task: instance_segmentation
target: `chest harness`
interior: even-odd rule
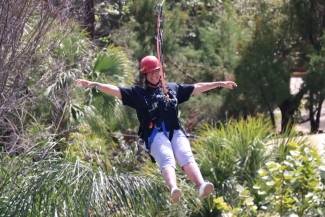
[[[151,157],[150,152],[151,146],[154,140],[154,139],[158,132],[163,132],[166,137],[171,141],[173,137],[174,130],[180,129],[185,133],[184,129],[181,126],[177,116],[177,100],[175,91],[168,89],[168,97],[165,96],[161,88],[157,88],[153,95],[145,97],[146,102],[149,113],[149,120],[146,127],[144,131],[146,142],[145,141],[147,151],[150,156],[152,161],[155,162],[155,160]],[[165,121],[169,120],[168,121],[168,125],[169,129],[167,129]],[[169,136],[167,133],[168,130]]]

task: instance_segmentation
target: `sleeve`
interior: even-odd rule
[[[177,84],[178,87],[176,92],[177,92],[178,105],[179,104],[180,104],[184,102],[188,101],[194,89],[194,85],[192,84]]]
[[[136,104],[136,101],[135,92],[133,87],[118,87],[121,93],[122,97],[122,100],[121,98],[123,105],[124,105],[131,106],[129,107],[135,108]]]

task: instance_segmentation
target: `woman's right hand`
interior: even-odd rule
[[[118,97],[120,99],[122,99],[121,91],[120,90],[116,85],[106,84],[99,83],[85,80],[83,79],[77,79],[76,82],[77,84],[81,84],[84,88],[92,88],[96,86],[97,83],[97,90],[98,90],[107,94]]]
[[[95,87],[95,82],[88,81],[83,79],[77,79],[76,82],[77,84],[81,84],[85,89]]]

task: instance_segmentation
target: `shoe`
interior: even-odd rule
[[[214,187],[212,183],[208,182],[205,182],[200,186],[199,191],[199,197],[202,198],[206,198],[211,194],[214,189]]]
[[[173,188],[171,191],[171,196],[170,196],[173,203],[174,204],[176,204],[180,203],[181,191],[179,188]]]

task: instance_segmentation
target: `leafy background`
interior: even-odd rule
[[[0,12],[0,94],[0,216],[324,216],[324,153],[310,142],[308,135],[299,138],[295,125],[305,122],[310,122],[310,134],[321,132],[320,121],[324,98],[324,2],[319,0],[248,1],[164,1],[163,44],[166,80],[182,83],[191,83],[224,80],[235,80],[239,87],[233,90],[215,89],[191,98],[188,102],[181,105],[180,119],[189,134],[196,159],[205,178],[214,183],[216,190],[207,200],[200,200],[197,196],[197,189],[187,179],[181,168],[177,170],[178,183],[183,193],[182,202],[177,207],[171,204],[168,190],[163,181],[157,165],[150,163],[148,156],[141,147],[142,143],[137,136],[138,122],[134,111],[122,105],[119,99],[75,85],[75,79],[80,78],[122,86],[141,84],[142,79],[138,72],[138,64],[143,56],[156,53],[156,20],[153,1],[102,1],[96,0],[74,1],[17,1],[1,1]],[[290,92],[290,78],[303,75],[301,88],[295,93]]]

